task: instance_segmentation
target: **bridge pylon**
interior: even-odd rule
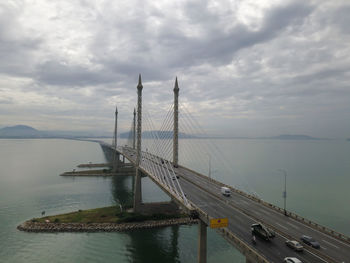
[[[141,208],[142,198],[141,175],[140,167],[141,155],[141,141],[142,125],[141,121],[142,113],[142,90],[143,88],[141,79],[141,75],[140,73],[137,88],[138,99],[137,102],[137,139],[136,160],[136,172],[134,190],[134,212],[138,212]]]
[[[135,149],[136,137],[136,111],[134,107],[133,118],[133,149]]]
[[[173,88],[174,94],[174,121],[173,126],[174,124],[173,131],[173,163],[174,167],[178,167],[178,111],[178,105],[179,89],[178,84],[177,77],[176,77],[174,89]]]
[[[117,169],[119,165],[119,159],[120,157],[116,150],[117,148],[117,132],[118,114],[118,110],[116,105],[115,118],[115,123],[113,139],[113,145],[114,149],[113,154],[113,163],[112,165],[114,173]]]

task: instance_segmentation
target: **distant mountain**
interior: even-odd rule
[[[289,140],[321,140],[321,138],[317,138],[306,135],[292,135],[285,134],[281,135],[272,137],[268,137],[268,139],[272,139]]]
[[[15,125],[17,126],[5,127],[0,129],[0,138],[68,138],[72,139],[77,138],[84,138],[111,137],[110,135],[106,136],[106,134],[90,132],[68,131],[41,131],[29,126],[25,125]]]
[[[42,136],[42,132],[39,131],[29,126],[23,125],[15,125],[17,126],[5,127],[1,129],[0,130],[0,137],[7,138],[38,138]]]
[[[164,139],[169,139],[173,138],[173,131],[145,131],[143,132],[142,133],[142,138],[154,138],[156,137]],[[179,138],[197,138],[199,137],[189,134],[179,132]],[[123,132],[125,133],[120,133],[119,137],[122,138],[129,138],[129,136],[132,136],[130,132]]]

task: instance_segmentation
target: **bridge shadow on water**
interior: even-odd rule
[[[139,230],[124,233],[131,239],[126,245],[126,249],[128,253],[129,262],[170,262],[168,263],[176,262],[180,262],[178,242],[179,236],[179,226],[173,226],[169,227]],[[112,177],[111,184],[111,188],[112,196],[117,206],[119,203],[124,207],[133,203],[133,194],[134,176],[127,176],[122,174]]]

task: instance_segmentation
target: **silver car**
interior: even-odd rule
[[[285,243],[287,246],[295,250],[295,251],[299,251],[299,252],[303,251],[303,247],[298,241],[292,240],[286,240]]]
[[[283,262],[286,263],[301,263],[303,262],[298,259],[299,258],[291,257],[285,257]]]

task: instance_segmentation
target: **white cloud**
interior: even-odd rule
[[[350,133],[349,102],[350,35],[348,30],[350,5],[345,1],[214,1],[92,1],[78,0],[70,1],[19,0],[15,1],[3,1],[0,5],[0,75],[0,124],[5,125],[24,123],[40,129],[94,129],[97,125],[102,129],[113,131],[115,105],[118,105],[121,129],[129,129],[136,100],[136,89],[138,73],[142,73],[144,84],[143,94],[145,107],[159,124],[172,102],[172,92],[175,75],[179,78],[180,100],[202,123],[210,133],[243,136],[273,135],[284,132],[295,133],[307,132],[311,135],[327,137],[348,137]]]

